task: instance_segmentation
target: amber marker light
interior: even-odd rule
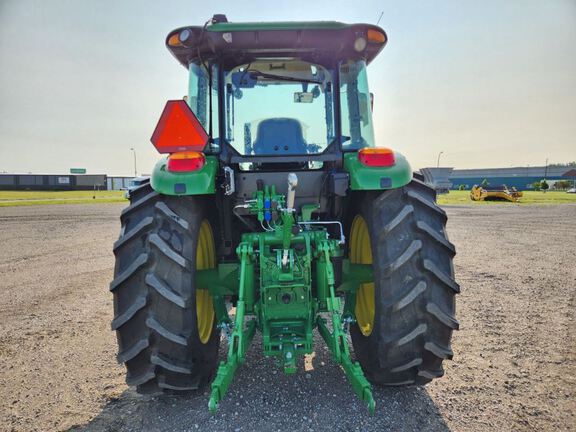
[[[171,35],[168,40],[168,45],[170,46],[177,47],[182,46],[182,44],[180,40],[179,33],[174,33],[176,34]]]
[[[386,42],[386,36],[382,32],[372,29],[368,29],[367,32],[367,38],[369,42],[382,43]]]
[[[358,158],[361,163],[366,166],[373,167],[389,167],[395,165],[395,158],[393,150],[386,148],[364,148],[358,151]]]

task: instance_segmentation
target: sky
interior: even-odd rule
[[[88,172],[127,176],[134,172],[132,147],[136,150],[138,173],[149,173],[159,156],[149,140],[166,100],[183,97],[187,89],[187,71],[174,60],[164,45],[165,37],[172,29],[186,25],[201,25],[215,13],[225,13],[230,21],[335,20],[339,21],[375,23],[383,11],[379,25],[387,31],[390,42],[369,67],[370,90],[375,94],[374,119],[377,144],[403,152],[415,169],[435,165],[441,151],[440,165],[461,168],[531,166],[576,161],[576,0],[433,0],[299,1],[217,1],[177,0],[152,1],[136,0],[0,0],[0,172],[66,173],[73,167],[87,168]]]

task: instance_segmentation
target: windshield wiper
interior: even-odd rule
[[[285,76],[281,76],[272,74],[268,74],[260,71],[254,70],[250,70],[252,71],[247,71],[252,79],[260,77],[263,78],[275,80],[292,82],[303,83],[318,84],[322,84],[322,81],[318,80],[311,80],[302,78],[297,78]]]

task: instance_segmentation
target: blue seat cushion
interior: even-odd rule
[[[253,146],[255,155],[303,154],[307,154],[307,146],[303,136],[302,127],[298,120],[291,118],[271,118],[260,122],[257,129],[257,136]]]

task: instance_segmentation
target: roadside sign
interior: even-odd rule
[[[88,171],[84,168],[70,168],[70,173],[73,174],[86,174],[86,171]]]

